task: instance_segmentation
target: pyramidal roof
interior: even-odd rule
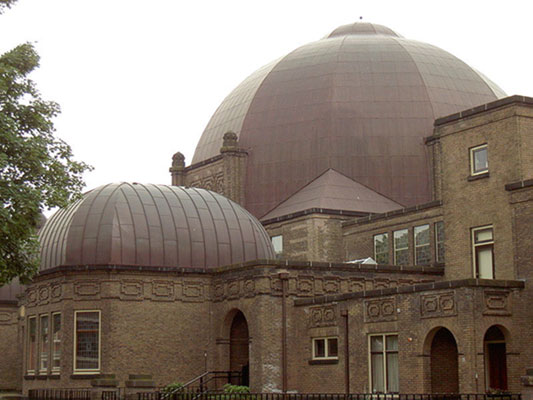
[[[264,221],[277,218],[311,209],[320,209],[368,213],[382,213],[398,209],[404,206],[380,194],[333,169],[329,169],[264,215],[260,220]]]

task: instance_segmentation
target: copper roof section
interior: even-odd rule
[[[332,169],[328,170],[280,204],[260,219],[263,220],[268,220],[310,209],[322,209],[337,210],[367,213],[382,213],[402,208],[403,206],[342,174]]]
[[[402,37],[389,28],[382,25],[374,24],[370,23],[354,22],[356,23],[344,25],[337,28],[325,38],[329,38],[350,35],[379,35],[381,34],[389,36]]]
[[[39,233],[41,244],[41,271],[60,266],[99,265],[118,265],[156,267],[184,267],[207,268],[245,262],[250,260],[275,258],[269,237],[259,222],[239,205],[220,195],[208,190],[170,186],[121,183],[105,185],[89,192],[79,201],[53,215]]]
[[[247,173],[244,206],[256,216],[263,215],[327,169],[332,168],[379,193],[407,206],[431,201],[429,162],[423,138],[432,134],[433,122],[436,118],[494,100],[505,95],[503,91],[456,57],[434,46],[400,37],[387,28],[369,24],[355,24],[336,29],[329,37],[303,46],[252,74],[224,100],[209,122],[199,142],[192,162],[197,163],[219,154],[223,134],[229,129],[239,134],[239,146],[248,151]]]

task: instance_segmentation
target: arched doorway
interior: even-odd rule
[[[232,384],[240,384],[245,386],[249,386],[249,335],[247,322],[242,312],[238,311],[233,318],[230,330],[230,360],[229,364],[230,371],[237,371],[241,373],[241,380],[232,379]]]
[[[452,333],[447,328],[440,328],[434,335],[431,345],[430,359],[431,381],[431,387],[432,393],[459,393],[458,357],[458,351],[456,342]]]
[[[506,341],[505,336],[501,329],[496,326],[492,326],[486,331],[484,338],[484,345],[486,380],[487,389],[508,390],[507,373],[506,348]]]

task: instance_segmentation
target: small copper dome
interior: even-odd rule
[[[495,100],[505,96],[504,92],[481,74],[448,52],[431,45],[402,37],[387,27],[360,22],[339,27],[323,39],[304,45],[253,73],[228,95],[211,118],[198,143],[192,162],[196,164],[219,154],[225,132],[232,130],[239,136],[239,146],[248,151],[244,207],[256,216],[260,217],[326,171],[332,169],[405,206],[431,201],[430,165],[423,139],[433,133],[433,122],[437,118]]]
[[[269,237],[260,223],[243,208],[223,196],[208,190],[161,185],[120,183],[105,185],[86,193],[82,199],[53,215],[39,233],[41,245],[41,271],[59,266],[112,265],[121,266],[210,268],[258,259],[269,259],[275,257]]]

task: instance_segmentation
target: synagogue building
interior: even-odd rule
[[[90,190],[80,200],[54,214],[40,230],[41,268],[30,285],[11,284],[0,288],[0,388],[26,392],[35,388],[138,387],[150,388],[190,381],[208,371],[232,371],[255,392],[348,393],[484,393],[488,391],[524,392],[531,389],[527,369],[533,367],[533,245],[533,98],[506,95],[494,82],[449,53],[432,45],[403,37],[384,26],[361,22],[339,27],[324,38],[301,47],[254,72],[227,96],[206,126],[189,165],[179,151],[171,159],[169,185],[112,183]]]

